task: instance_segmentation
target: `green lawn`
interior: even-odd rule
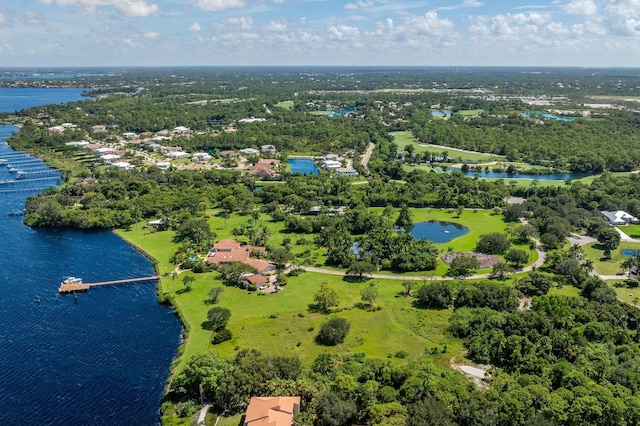
[[[413,306],[413,300],[398,295],[403,289],[401,280],[378,280],[379,295],[376,305],[381,309],[372,311],[360,308],[360,291],[369,283],[351,283],[338,276],[307,272],[298,277],[291,277],[287,286],[281,292],[270,294],[250,292],[233,287],[225,287],[218,305],[230,308],[233,313],[228,327],[233,333],[233,339],[214,347],[226,356],[232,356],[241,348],[255,348],[267,354],[298,354],[304,363],[308,364],[323,352],[338,353],[363,352],[372,357],[387,358],[401,350],[406,351],[410,358],[417,358],[437,346],[441,350],[434,360],[441,366],[447,366],[451,356],[463,357],[463,343],[445,334],[452,310],[439,311],[419,309]],[[212,307],[207,302],[207,293],[213,286],[222,286],[217,272],[194,274],[195,279],[191,291],[185,292],[182,282],[183,274],[161,278],[161,292],[166,296],[173,296],[176,307],[190,330],[176,368],[181,369],[192,355],[211,349],[212,331],[205,329],[206,313]],[[472,251],[480,234],[505,231],[507,225],[500,216],[487,211],[465,210],[459,218],[452,210],[426,209],[411,209],[413,221],[438,220],[459,223],[470,228],[469,233],[448,243],[438,244],[440,250]],[[173,241],[174,231],[153,232],[147,229],[133,227],[129,230],[120,230],[116,232],[157,259],[160,272],[165,273],[174,267],[167,260],[179,245]],[[330,348],[317,345],[314,340],[320,325],[332,316],[346,317],[351,323],[351,331],[343,344]],[[294,244],[301,235],[288,233],[281,222],[272,222],[263,214],[257,224],[266,226],[270,232],[270,245],[280,245],[285,237],[292,238],[292,251],[297,254],[309,248],[315,265],[324,263],[323,250],[314,249],[312,244],[300,245]],[[326,315],[310,312],[308,307],[323,281],[328,281],[339,293],[340,305],[335,313]],[[250,223],[250,217],[234,213],[226,221],[217,215],[218,211],[211,209],[208,213],[211,228],[217,235],[217,239],[232,238],[231,230],[237,225]],[[444,273],[447,268],[442,261],[437,273]],[[306,235],[306,239],[311,242],[313,237]],[[441,353],[446,344],[447,353]],[[237,237],[241,242],[247,237]]]
[[[390,132],[394,139],[394,141],[401,151],[407,145],[413,145],[415,152],[422,153],[427,151],[439,154],[447,150],[449,157],[462,160],[463,161],[476,161],[483,162],[498,161],[504,158],[504,157],[492,154],[488,154],[476,152],[464,151],[458,151],[446,146],[423,144],[417,142],[410,131]]]
[[[557,295],[567,297],[580,297],[580,289],[576,287],[569,285],[565,285],[561,287],[553,286],[549,291],[549,295]]]
[[[623,281],[622,280],[618,281],[609,281],[609,283],[615,291],[618,297],[625,302],[637,305],[640,305],[640,288],[629,288],[625,286]]]
[[[290,100],[286,100],[288,101],[282,101],[277,103],[275,106],[281,108],[285,109],[292,110],[294,106],[294,101]]]
[[[476,116],[486,111],[483,109],[475,109],[473,110],[462,110],[455,113],[456,114],[458,114],[462,116]]]
[[[636,224],[628,224],[630,225],[621,226],[620,229],[621,230],[630,237],[636,239],[640,239],[640,225]]]
[[[616,250],[612,251],[610,260],[604,259],[603,255],[604,251],[598,243],[594,243],[583,246],[583,249],[588,258],[594,262],[594,267],[596,271],[603,275],[613,275],[622,274],[621,264],[626,257],[620,252],[623,250],[640,250],[640,244],[627,242],[622,242]]]

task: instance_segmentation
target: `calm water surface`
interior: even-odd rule
[[[22,224],[22,217],[7,214],[23,208],[26,197],[56,183],[57,173],[34,174],[17,181],[6,165],[0,165],[0,182],[11,181],[0,184],[0,263],[0,421],[0,425],[149,425],[159,423],[158,411],[170,364],[177,352],[181,334],[181,325],[171,309],[158,304],[153,283],[96,288],[77,297],[56,295],[59,282],[66,276],[81,276],[87,282],[153,275],[153,267],[147,259],[110,232],[85,232],[55,229],[47,230],[28,228]],[[12,126],[0,126],[0,158],[32,163],[24,154],[20,158],[2,142]],[[39,171],[43,165],[35,163],[30,170]],[[27,106],[15,103],[11,110]]]
[[[290,166],[290,172],[293,174],[297,173],[307,175],[315,174],[319,174],[319,170],[315,164],[311,159],[287,159]]]
[[[65,89],[29,88],[0,88],[0,112],[12,112],[27,108],[48,104],[59,104],[78,100],[91,99],[80,95],[87,89],[63,88]]]
[[[469,232],[468,228],[456,223],[454,223],[432,220],[434,221],[429,221],[414,223],[412,227],[409,231],[410,235],[417,239],[425,239],[437,243],[444,243],[452,240]]]

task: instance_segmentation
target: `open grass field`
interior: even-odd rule
[[[421,144],[417,142],[410,131],[390,132],[394,139],[394,141],[401,151],[407,145],[413,145],[415,151],[421,153],[427,151],[439,154],[445,151],[448,152],[449,157],[455,158],[459,158],[464,161],[485,161],[487,162],[501,160],[503,157],[495,155],[469,151],[457,150],[454,148],[437,145]]]
[[[554,286],[550,289],[548,294],[561,296],[568,297],[580,297],[580,289],[576,287],[570,285],[566,285],[561,287]]]
[[[281,108],[285,109],[292,110],[294,106],[294,101],[290,100],[286,100],[288,101],[282,101],[277,103],[275,106]]]
[[[473,110],[462,110],[455,113],[456,114],[463,116],[476,116],[486,111],[483,109],[475,109]]]
[[[624,285],[624,280],[618,281],[610,281],[608,282],[612,287],[615,291],[619,299],[623,300],[622,301],[636,305],[640,305],[640,287],[636,288],[629,288]]]
[[[604,251],[598,242],[583,246],[583,249],[587,257],[594,262],[594,269],[602,275],[614,275],[621,274],[622,272],[621,264],[626,257],[620,252],[623,250],[640,250],[640,244],[638,243],[622,242],[616,250],[612,251],[610,260],[604,259],[603,254]]]
[[[435,311],[416,308],[412,299],[402,297],[402,280],[376,280],[379,292],[375,311],[360,306],[360,292],[369,282],[353,283],[339,276],[307,272],[298,277],[291,277],[287,286],[281,292],[270,294],[251,292],[233,287],[225,287],[218,305],[229,308],[233,313],[228,326],[234,336],[232,340],[215,346],[223,355],[232,356],[241,348],[255,348],[266,353],[298,354],[304,363],[310,363],[322,352],[364,352],[369,356],[383,358],[392,357],[399,351],[406,351],[408,358],[416,358],[438,346],[440,352],[434,358],[440,366],[446,366],[451,356],[463,357],[463,344],[445,333],[452,310]],[[175,277],[169,276],[162,278],[160,291],[166,296],[173,296],[176,307],[189,325],[190,331],[176,368],[181,369],[190,356],[212,348],[212,332],[206,328],[206,314],[209,308],[207,293],[213,286],[223,286],[217,272],[194,274],[195,280],[190,291],[186,292],[182,280],[185,273]],[[469,233],[450,242],[437,245],[443,250],[468,251],[473,249],[480,234],[494,231],[503,232],[507,226],[500,216],[487,211],[466,210],[458,219],[453,211],[433,209],[412,209],[413,222],[425,220],[441,220],[459,223],[471,228]],[[170,231],[154,232],[140,226],[116,232],[157,259],[160,273],[165,274],[174,267],[167,261],[179,244],[174,241],[175,232]],[[351,331],[343,344],[335,347],[318,346],[314,340],[321,324],[333,316],[345,317],[351,324]],[[327,315],[311,312],[308,307],[323,281],[328,281],[338,292],[340,304],[334,313]],[[231,230],[238,225],[249,223],[250,217],[236,214],[225,220],[217,216],[218,211],[209,211],[209,222],[218,239],[232,237]],[[270,245],[279,245],[285,237],[292,237],[294,253],[312,249],[312,245],[294,245],[300,235],[287,233],[282,223],[270,222],[265,214],[257,223],[270,231]],[[321,253],[316,253],[315,263],[322,264],[324,259]],[[313,236],[304,236],[309,242]],[[441,353],[446,345],[447,353]]]

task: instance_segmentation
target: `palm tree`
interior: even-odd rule
[[[625,260],[621,263],[620,267],[621,266],[623,274],[628,270],[630,271],[632,266],[634,265],[634,262],[633,257],[628,257],[624,259]]]

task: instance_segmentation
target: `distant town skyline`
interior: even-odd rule
[[[25,0],[5,3],[0,7],[0,64],[5,67],[106,66],[241,65],[505,66],[640,67],[640,0],[533,0],[525,2],[477,0],[433,1],[398,0]]]

